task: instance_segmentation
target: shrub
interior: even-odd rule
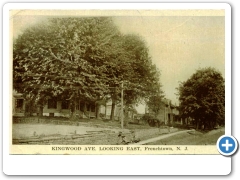
[[[153,115],[149,114],[145,114],[142,118],[142,120],[148,123],[150,125],[148,126],[155,127],[159,127],[161,124],[160,120],[154,117]]]

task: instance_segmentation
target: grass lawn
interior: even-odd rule
[[[101,127],[106,128],[110,127],[117,128],[121,128],[121,124],[120,121],[114,120],[94,119],[85,119],[69,120],[68,118],[60,117],[50,117],[45,116],[41,117],[32,117],[23,117],[15,118],[13,125],[14,124],[48,124],[67,125],[78,125],[90,127]],[[134,130],[135,129],[150,129],[154,127],[150,127],[148,124],[142,125],[144,124],[134,124],[128,123],[128,125],[123,127],[125,128],[124,129]]]

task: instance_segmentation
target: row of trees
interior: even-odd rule
[[[61,100],[69,100],[72,107],[74,107],[77,100],[82,100],[99,102],[110,99],[112,100],[112,110],[111,119],[113,119],[115,105],[117,104],[120,97],[120,83],[124,80],[124,102],[127,107],[155,95],[161,93],[161,86],[159,80],[160,74],[158,69],[152,63],[146,44],[142,38],[136,35],[129,34],[123,35],[115,25],[111,18],[107,17],[88,17],[86,18],[49,18],[43,23],[32,26],[28,28],[14,40],[13,51],[13,88],[19,92],[23,93],[23,96],[39,106],[42,111],[44,105],[49,97],[55,97]]]
[[[177,89],[180,103],[178,109],[180,114],[181,115],[177,117],[182,119],[185,124],[185,120],[191,119],[193,124],[197,129],[201,127],[209,129],[212,129],[218,125],[225,125],[225,83],[221,73],[213,68],[209,67],[197,70],[189,79],[184,82],[180,82],[179,86]],[[155,118],[164,107],[163,98],[162,93],[150,96],[146,103],[153,113],[155,113]]]
[[[186,82],[180,82],[179,86],[177,89],[180,103],[178,109],[180,114],[181,115],[177,117],[182,119],[185,124],[185,119],[191,119],[196,128],[202,127],[212,129],[218,125],[225,125],[225,83],[221,73],[214,68],[208,67],[209,68],[198,69]],[[162,93],[158,93],[149,97],[146,103],[151,110],[155,115],[156,118],[160,111],[164,108],[163,97]]]
[[[153,63],[149,54],[148,48],[142,38],[136,35],[130,34],[125,35],[120,32],[110,17],[91,17],[89,18],[49,18],[43,23],[32,26],[28,28],[14,40],[13,49],[13,88],[22,93],[29,103],[28,107],[32,107],[35,103],[42,110],[49,97],[54,97],[60,100],[69,100],[73,111],[75,110],[76,100],[95,101],[98,105],[102,102],[111,99],[112,103],[111,119],[113,119],[115,105],[119,103],[121,87],[120,84],[124,81],[124,104],[127,107],[145,100],[149,108],[157,114],[161,108],[163,95],[159,79],[160,75],[159,71]],[[224,80],[221,74],[213,68],[198,69],[187,81],[181,83],[178,89],[180,105],[179,108],[182,118],[186,118],[190,117],[195,120],[196,125],[203,124],[212,128],[216,123],[220,124],[224,124],[225,95]]]

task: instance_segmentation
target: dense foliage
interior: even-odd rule
[[[114,112],[115,104],[119,102],[121,87],[121,83],[124,82],[124,93],[125,91],[124,101],[125,105],[130,105],[139,102],[148,97],[151,93],[159,90],[160,88],[158,69],[153,65],[145,43],[139,36],[133,35],[122,35],[110,17],[90,17],[88,18],[49,18],[43,23],[32,26],[27,29],[14,40],[13,51],[13,88],[19,92],[23,93],[24,97],[35,101],[36,104],[42,108],[46,104],[46,100],[50,97],[54,97],[60,100],[70,100],[73,107],[76,100],[98,101],[98,102],[112,98],[112,113]]]
[[[216,70],[212,68],[205,68],[196,71],[186,82],[182,82],[178,88],[179,92],[180,107],[179,107],[182,119],[189,117],[193,119],[195,123],[197,128],[201,125],[204,125],[205,128],[213,128],[217,125],[223,125],[225,121],[225,85],[224,80],[221,74]]]
[[[147,105],[150,110],[151,108],[151,111],[155,114],[155,118],[157,116],[161,109],[162,109],[166,106],[165,105],[163,102],[163,96],[161,92],[160,94],[158,94],[150,96],[147,102]]]

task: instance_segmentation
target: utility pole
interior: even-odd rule
[[[123,130],[123,80],[121,83],[121,127]]]

